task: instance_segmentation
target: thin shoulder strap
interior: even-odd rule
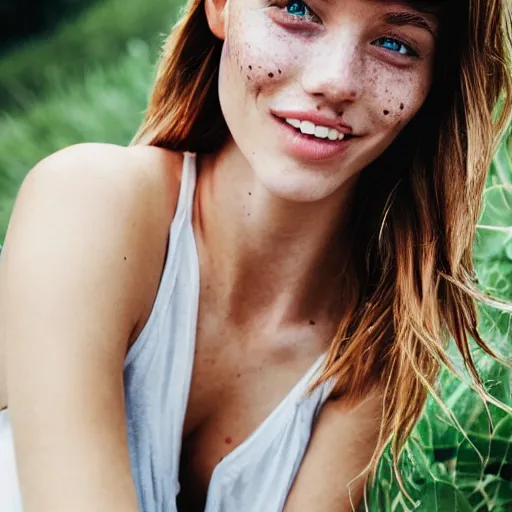
[[[169,228],[168,247],[160,283],[154,303],[153,309],[148,320],[139,337],[130,349],[125,359],[125,367],[129,365],[148,343],[152,345],[158,341],[158,336],[151,337],[148,333],[149,327],[158,311],[167,311],[167,306],[172,297],[174,283],[178,274],[181,260],[175,256],[179,250],[189,250],[189,245],[178,242],[182,239],[184,233],[192,234],[193,241],[193,230],[191,230],[192,211],[195,185],[196,181],[196,172],[195,163],[196,157],[194,153],[185,152],[184,154],[180,188],[178,197],[178,201],[175,214]],[[190,253],[186,256],[189,260]]]
[[[182,169],[181,182],[178,202],[175,216],[179,218],[191,218],[192,214],[193,199],[196,182],[196,153],[184,152],[183,165]]]

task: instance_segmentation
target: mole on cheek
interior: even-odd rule
[[[271,78],[275,77],[274,76],[274,74],[270,72],[269,74],[268,72],[268,77]]]
[[[400,105],[400,110],[403,110],[404,109],[404,105],[402,102]]]
[[[387,116],[389,114],[389,110],[385,110],[384,109],[383,114]]]

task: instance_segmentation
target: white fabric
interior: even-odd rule
[[[12,430],[8,408],[0,412],[0,511],[4,512],[22,512],[22,504],[18,481],[13,441]]]
[[[140,512],[177,512],[176,497],[179,491],[179,473],[182,433],[192,374],[199,295],[199,264],[192,226],[192,208],[196,179],[195,154],[185,153],[181,187],[177,210],[171,226],[167,256],[160,284],[148,322],[126,357],[124,373],[128,438],[132,470]],[[248,438],[215,467],[209,486],[205,512],[276,512],[281,511],[308,444],[314,420],[330,391],[330,384],[326,383],[306,397],[305,392],[324,359],[324,353],[279,405]],[[17,480],[11,429],[8,411],[0,412],[0,511],[5,512],[22,512]]]

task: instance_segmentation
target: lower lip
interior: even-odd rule
[[[328,139],[321,139],[310,135],[302,134],[299,130],[288,124],[285,120],[273,115],[274,119],[280,127],[281,136],[279,140],[291,154],[301,159],[315,161],[322,160],[326,160],[342,156],[346,152],[353,140],[353,136],[347,139],[332,141]]]

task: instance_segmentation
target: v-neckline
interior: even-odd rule
[[[321,366],[327,354],[325,351],[316,359],[314,363],[309,369],[291,389],[278,404],[252,432],[236,447],[217,463],[212,473],[208,487],[209,491],[215,478],[217,478],[232,464],[250,450],[252,446],[256,445],[258,440],[281,413],[281,412],[299,404],[312,380],[312,378]]]
[[[278,404],[252,432],[237,446],[218,462],[215,466],[211,474],[206,493],[206,503],[213,487],[215,483],[229,468],[233,463],[241,458],[255,446],[259,440],[274,422],[277,417],[284,411],[289,409],[299,404],[311,383],[314,376],[321,366],[327,356],[327,352],[323,352],[315,361],[308,371],[303,375]],[[194,298],[197,304],[196,311],[195,328],[197,328],[197,318],[200,288],[200,279],[199,258],[191,219],[189,216],[187,229],[191,230],[192,239],[194,243],[193,259],[194,273],[197,282],[193,284],[198,293]],[[181,434],[183,437],[183,429],[190,391],[195,357],[195,352],[196,336],[193,336],[193,341],[189,346],[189,362],[187,370],[186,380],[188,385],[186,401],[184,405]]]
[[[308,371],[304,374],[270,413],[244,440],[216,464],[211,474],[206,493],[206,503],[215,483],[228,469],[232,464],[250,450],[257,442],[282,411],[288,410],[293,406],[299,404],[314,376],[321,366],[327,356],[327,352],[323,352],[315,361]],[[196,282],[192,283],[192,287],[197,291],[194,297],[195,303],[194,307],[195,315],[193,330],[194,334],[192,343],[188,345],[188,366],[185,379],[188,387],[182,412],[181,427],[181,447],[183,443],[183,430],[190,392],[195,356],[196,337],[199,306],[200,285],[201,281],[199,257],[193,225],[193,203],[197,181],[196,159],[192,162],[188,162],[186,172],[193,173],[193,177],[187,176],[187,185],[192,181],[194,185],[194,190],[189,192],[191,196],[189,207],[192,211],[186,211],[184,220],[185,224],[184,228],[189,230],[193,244],[192,259],[192,272]],[[176,478],[179,485],[179,472],[176,472]],[[181,448],[178,457],[178,468],[181,455]]]

